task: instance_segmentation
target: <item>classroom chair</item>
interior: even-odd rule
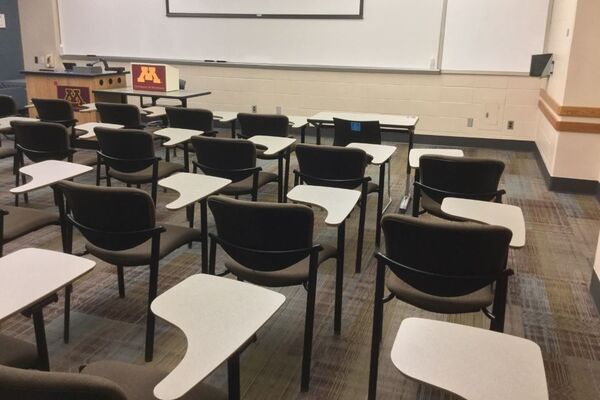
[[[385,251],[376,251],[377,264],[369,386],[369,398],[374,400],[376,390],[379,352],[383,329],[383,305],[394,298],[427,311],[444,314],[472,313],[482,311],[491,321],[490,330],[503,332],[508,283],[513,271],[507,268],[508,251],[512,234],[509,229],[497,226],[466,223],[451,223],[444,221],[426,221],[407,216],[391,214],[383,217],[382,226],[385,242]],[[391,293],[384,297],[385,286]]]
[[[127,184],[127,186],[135,185],[139,188],[141,184],[150,183],[152,200],[156,203],[158,180],[184,170],[184,166],[180,164],[162,161],[159,157],[156,157],[153,139],[151,134],[142,130],[130,129],[113,129],[102,127],[95,127],[95,131],[100,149],[97,153],[97,186],[100,181],[100,165],[105,164],[107,185],[111,187],[111,177]]]
[[[52,122],[60,124],[66,127],[69,131],[72,140],[75,140],[77,136],[86,133],[83,131],[76,130],[75,127],[78,121],[75,117],[72,104],[68,101],[60,99],[47,99],[33,98],[32,101],[36,109],[40,121],[45,122]]]
[[[306,184],[360,190],[361,192],[357,250],[355,272],[361,273],[362,253],[367,202],[368,193],[377,193],[377,186],[371,182],[370,177],[365,176],[366,168],[371,158],[367,153],[360,149],[320,145],[299,144],[295,147],[299,170],[294,170],[295,180],[295,185],[302,183]]]
[[[274,114],[238,113],[237,117],[241,130],[238,134],[239,138],[247,139],[257,135],[288,137],[289,120],[287,116]],[[278,170],[282,172],[277,174],[280,190],[283,191],[284,181],[289,173],[290,154],[294,152],[295,144],[281,153],[270,155],[265,155],[263,146],[257,146],[257,158],[265,160],[277,160],[279,164]],[[284,198],[284,193],[280,193],[279,198],[281,202]]]
[[[8,117],[9,116],[13,116],[17,114],[17,107],[16,103],[12,97],[10,96],[4,95],[0,95],[0,118]]]
[[[25,165],[25,158],[34,163],[50,160],[64,160],[81,164],[91,166],[96,164],[96,157],[94,153],[89,151],[77,151],[71,148],[70,137],[67,129],[63,124],[52,122],[24,121],[12,121],[11,126],[15,136],[16,152],[14,170],[16,171]],[[27,182],[24,174],[16,173],[16,187]],[[19,205],[19,196],[15,195],[15,205]],[[27,201],[27,195],[24,195],[25,200]]]
[[[358,143],[381,144],[381,130],[379,121],[353,121],[337,118],[333,118],[334,124],[334,140],[333,145],[344,147],[351,143]]]
[[[237,119],[240,125],[241,131],[238,135],[241,138],[247,139],[253,136],[258,135],[275,136],[286,137],[288,134],[289,120],[287,116],[283,115],[260,114],[252,113],[237,113]]]
[[[223,266],[240,280],[267,287],[284,287],[302,285],[307,291],[303,356],[302,363],[301,390],[306,392],[309,388],[317,275],[317,268],[325,261],[336,256],[336,249],[330,246],[315,244],[313,240],[313,228],[314,220],[313,211],[308,207],[303,205],[241,201],[214,195],[207,200],[215,221],[217,234],[211,234],[209,273],[215,274],[215,265],[217,244],[228,254]]]
[[[445,197],[454,197],[489,201],[502,202],[502,196],[507,192],[498,189],[499,182],[505,167],[504,163],[498,160],[461,157],[453,157],[434,155],[422,155],[419,160],[420,167],[415,173],[413,204],[412,215],[417,217],[425,211],[438,217],[450,220],[459,221],[463,219],[448,215],[441,210],[441,203]],[[424,211],[420,211],[421,206]]]
[[[100,118],[100,122],[122,125],[127,129],[144,129],[146,125],[142,123],[140,110],[137,106],[130,104],[96,102],[96,108]]]
[[[202,135],[213,137],[217,135],[218,131],[213,128],[213,114],[210,110],[195,108],[171,107],[166,107],[165,109],[167,116],[168,126],[172,128],[188,129],[202,131]],[[182,144],[177,146],[177,148],[190,152],[194,152],[194,149],[190,142],[186,145]],[[167,150],[166,154],[169,154]]]
[[[4,400],[153,400],[158,400],[153,393],[154,387],[167,376],[167,372],[148,366],[142,366],[115,361],[98,361],[82,367],[80,373],[54,372],[39,371],[0,366],[0,397]],[[183,396],[179,400],[227,400],[226,394],[212,386],[202,383]]]
[[[86,185],[64,181],[57,185],[67,201],[67,207],[72,211],[66,216],[67,222],[65,236],[67,242],[66,251],[71,253],[72,227],[76,227],[87,241],[85,247],[89,253],[105,262],[117,266],[119,297],[125,298],[124,267],[131,267],[149,265],[150,271],[147,315],[145,361],[152,361],[153,354],[155,316],[150,310],[151,301],[157,296],[159,260],[171,253],[178,248],[189,243],[201,241],[201,232],[195,229],[174,225],[156,223],[155,215],[155,205],[152,199],[146,192],[133,188],[117,188]],[[70,310],[65,310],[66,315]]]
[[[0,366],[27,369],[37,369],[40,367],[38,353],[35,345],[6,335],[0,334]],[[0,395],[0,398],[5,398]]]
[[[257,201],[258,189],[272,182],[277,182],[277,175],[272,173],[262,171],[261,167],[256,167],[256,146],[250,141],[225,138],[215,138],[200,136],[192,137],[191,142],[195,150],[197,160],[193,161],[194,173],[199,169],[205,174],[229,179],[233,181],[218,193],[237,197],[241,195],[251,195],[253,201]]]

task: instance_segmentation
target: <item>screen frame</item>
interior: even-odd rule
[[[359,14],[279,14],[247,14],[225,13],[189,13],[171,12],[170,7],[169,0],[165,0],[166,4],[166,17],[180,17],[203,18],[245,18],[268,19],[364,19],[364,0],[360,0],[359,10]]]

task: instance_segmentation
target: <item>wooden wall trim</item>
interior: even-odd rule
[[[556,131],[565,132],[590,133],[591,134],[600,134],[600,123],[592,123],[573,121],[562,121],[557,118],[550,105],[541,100],[538,102],[538,106],[546,118],[554,128]]]
[[[560,116],[574,117],[595,118],[600,118],[600,107],[567,106],[561,105],[549,95],[545,89],[541,89],[540,93],[540,97],[550,108],[554,113]]]

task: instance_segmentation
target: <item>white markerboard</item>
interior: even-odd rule
[[[250,1],[246,0],[167,0],[169,4],[169,11],[172,13],[189,14],[250,14],[305,15],[360,15],[361,0],[254,0]]]
[[[549,9],[549,0],[448,0],[445,26],[442,71],[480,71],[529,72],[531,55],[543,53]]]
[[[262,19],[180,18],[166,17],[166,0],[58,0],[61,34],[61,54],[76,55],[95,54],[105,56],[194,61],[211,60],[225,60],[229,62],[303,65],[431,70],[436,69],[444,0],[364,0],[364,19]],[[357,0],[345,0],[355,5]],[[298,2],[308,2],[313,0],[294,0]]]

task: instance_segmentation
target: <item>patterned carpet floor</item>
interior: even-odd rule
[[[590,400],[600,398],[600,318],[588,291],[600,221],[600,205],[594,196],[555,193],[547,190],[533,153],[473,148],[465,148],[465,155],[501,159],[507,166],[501,184],[507,191],[505,202],[522,207],[527,227],[527,243],[525,248],[510,250],[509,265],[517,272],[510,282],[507,314],[506,333],[528,338],[539,344],[542,349],[551,399]],[[319,269],[311,386],[309,393],[300,393],[300,374],[306,294],[301,287],[276,289],[287,297],[285,304],[258,333],[258,341],[247,349],[241,359],[242,399],[365,399],[367,389],[375,271],[373,259],[376,197],[369,197],[362,274],[354,274],[354,263],[358,215],[355,211],[346,225],[346,253],[342,334],[333,335],[334,261],[328,261]],[[99,262],[95,270],[75,284],[72,304],[71,343],[62,343],[63,300],[46,308],[45,315],[52,370],[75,372],[80,365],[96,360],[113,359],[142,364],[143,356],[148,267],[126,268],[126,299],[118,298],[116,267]],[[378,390],[379,399],[448,399],[448,395],[405,378],[392,365],[389,355],[398,325],[405,317],[416,316],[487,328],[488,322],[482,314],[449,316],[432,314],[396,301],[386,304]],[[160,262],[159,294],[200,270],[200,243],[190,248],[182,247]],[[170,371],[178,362],[186,350],[186,339],[179,330],[159,319],[153,365]],[[27,246],[61,250],[58,227],[49,227],[7,244],[5,254]],[[400,143],[392,161],[392,203],[387,212],[397,211],[405,186],[406,145]],[[33,342],[33,324],[23,316],[15,316],[1,324],[0,331]],[[185,224],[185,212],[170,212],[163,206],[176,197],[175,193],[158,191],[157,221]],[[14,184],[10,160],[2,160],[0,164],[0,204],[12,204],[13,198],[8,191]],[[323,223],[325,212],[315,209],[315,242],[335,244],[336,231]],[[53,209],[51,190],[32,192],[28,208]],[[226,368],[224,364],[208,378],[211,383],[226,388]],[[259,192],[259,201],[275,201],[277,185],[269,185]],[[78,182],[93,183],[93,173],[77,178]],[[83,239],[76,235],[74,250],[83,249]],[[277,166],[271,163],[261,163],[266,170],[275,171]],[[222,252],[217,258],[217,270],[222,270]],[[209,232],[214,230],[213,220],[209,217]],[[371,176],[377,177],[377,169],[370,169]]]

